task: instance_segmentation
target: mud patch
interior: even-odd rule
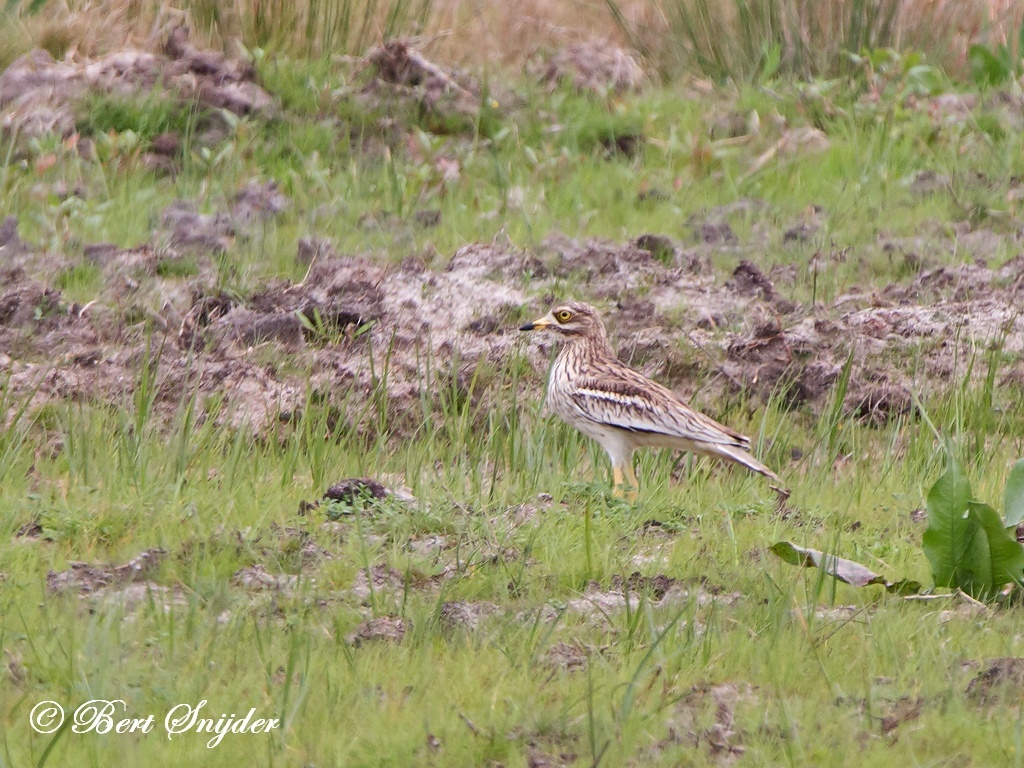
[[[655,756],[674,745],[684,744],[704,750],[719,764],[729,765],[737,761],[745,752],[743,741],[747,735],[736,726],[736,709],[742,704],[751,705],[756,704],[755,688],[745,683],[720,683],[695,687],[678,702],[667,722],[667,736],[653,744],[650,750]]]
[[[299,585],[299,577],[295,575],[277,574],[271,574],[261,563],[238,570],[232,577],[233,584],[251,591],[269,591],[278,592],[290,596],[295,594]]]
[[[611,585],[613,589],[620,590],[638,591],[648,593],[657,601],[662,600],[672,587],[677,584],[677,580],[662,574],[654,576],[644,576],[638,571],[634,571],[625,580],[619,575],[612,576]]]
[[[728,280],[719,281],[700,256],[673,243],[671,256],[658,257],[636,243],[617,244],[603,240],[578,241],[555,235],[534,254],[495,244],[462,247],[439,272],[412,258],[392,267],[364,258],[338,255],[327,241],[311,238],[310,269],[301,283],[275,282],[248,296],[227,296],[213,289],[216,272],[205,259],[196,260],[197,275],[188,282],[160,277],[179,268],[181,258],[173,249],[92,247],[86,257],[100,266],[110,287],[100,303],[67,307],[59,291],[32,277],[55,272],[51,255],[29,251],[13,258],[0,291],[0,346],[10,358],[11,392],[32,399],[30,411],[56,397],[117,404],[130,397],[144,362],[155,358],[144,334],[164,334],[156,378],[158,415],[171,419],[185,396],[224,398],[213,418],[234,428],[247,426],[260,435],[273,434],[302,418],[309,408],[323,410],[328,434],[373,434],[383,423],[388,433],[400,437],[419,429],[424,401],[439,415],[465,402],[482,421],[497,394],[498,371],[514,357],[525,354],[537,374],[524,380],[532,396],[540,396],[550,361],[552,340],[540,334],[526,339],[515,330],[525,316],[543,312],[559,297],[542,293],[572,282],[603,312],[609,332],[625,361],[686,395],[699,389],[694,406],[712,412],[725,394],[745,393],[792,408],[823,409],[845,365],[851,366],[844,411],[873,425],[912,414],[912,391],[950,382],[957,357],[966,359],[973,345],[997,340],[1006,354],[1024,351],[1024,318],[1017,309],[1024,295],[1024,271],[1012,261],[994,270],[974,264],[924,271],[908,285],[838,297],[831,306],[788,307],[772,279],[749,260],[741,260]],[[275,215],[286,202],[272,183],[244,186],[221,213],[202,214],[184,204],[165,211],[165,226],[205,232],[203,247],[218,248],[248,220]],[[308,377],[256,362],[267,345],[279,347]],[[911,382],[904,361],[918,361],[927,378]],[[145,308],[159,297],[161,312]]]
[[[682,605],[691,600],[701,607],[714,602],[723,605],[733,605],[741,596],[737,593],[726,593],[719,590],[709,590],[699,585],[685,583],[664,575],[648,576],[635,572],[624,579],[619,575],[611,579],[609,590],[593,581],[580,596],[567,601],[564,608],[569,613],[583,616],[590,620],[610,620],[614,615],[627,609],[634,611],[646,601],[656,608]]]
[[[188,605],[188,598],[180,588],[163,586],[149,581],[142,581],[120,586],[109,586],[100,588],[89,596],[97,607],[117,607],[128,616],[151,604],[166,613],[176,607]]]
[[[981,704],[986,704],[1002,697],[1020,697],[1020,690],[1024,685],[1024,658],[1009,657],[995,659],[985,663],[984,668],[967,686],[966,693],[969,698]]]
[[[236,194],[230,210],[205,214],[199,213],[195,202],[183,200],[175,201],[161,212],[161,221],[171,245],[178,248],[218,254],[226,253],[232,246],[236,233],[248,234],[255,224],[270,219],[285,211],[290,201],[280,192],[276,181],[264,182],[250,181]]]
[[[451,601],[445,603],[442,607],[439,614],[439,621],[442,628],[448,632],[461,631],[476,632],[484,621],[498,614],[500,609],[496,604],[487,602]]]
[[[75,592],[82,594],[95,593],[102,588],[144,581],[161,563],[167,554],[166,550],[155,548],[144,551],[128,562],[120,566],[99,565],[82,562],[69,562],[67,570],[59,572],[50,571],[47,576],[47,589],[52,593]]]
[[[578,641],[568,643],[559,641],[548,648],[541,656],[541,662],[558,673],[586,671],[589,661],[589,651]]]
[[[393,568],[378,565],[371,568],[368,574],[366,569],[361,570],[357,573],[349,594],[362,605],[367,605],[375,598],[386,596],[393,597],[404,592],[406,585],[405,575]]]

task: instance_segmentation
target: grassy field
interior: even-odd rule
[[[1019,88],[978,91],[896,55],[843,79],[805,83],[769,78],[746,86],[650,85],[642,93],[595,94],[492,73],[464,107],[431,106],[416,89],[393,88],[350,62],[262,57],[255,78],[276,101],[271,114],[239,117],[176,100],[172,88],[126,97],[91,91],[74,99],[72,135],[3,133],[0,201],[18,229],[0,241],[0,404],[0,765],[495,766],[1024,765],[1020,686],[992,684],[991,659],[1024,656],[1024,620],[1012,600],[988,606],[939,590],[935,600],[905,600],[872,586],[859,591],[772,557],[768,546],[783,539],[855,559],[888,577],[933,582],[921,547],[923,498],[952,450],[984,500],[997,501],[1009,466],[1024,454],[1020,245],[1024,146]],[[604,452],[542,411],[544,379],[553,348],[514,329],[564,295],[597,303],[623,356],[747,435],[794,491],[786,502],[745,472],[662,452],[641,455],[637,503],[612,498]],[[166,734],[165,714],[207,700],[203,715],[277,718],[270,733]],[[88,700],[121,700],[113,719],[155,717],[151,733],[74,733],[72,711]],[[327,266],[358,275],[326,292],[375,309],[323,317],[287,303],[290,296],[314,297]],[[375,478],[392,492],[315,504],[333,482]],[[274,314],[286,329],[230,336],[232,313]],[[30,712],[45,700],[67,709],[65,726],[47,735],[31,728]],[[168,211],[178,200],[195,206],[188,227],[207,239],[187,243]],[[785,340],[786,372],[764,384],[771,361],[750,356]],[[755,296],[735,280],[743,259],[773,284]],[[305,237],[325,242],[338,259],[302,257]],[[246,214],[238,193],[254,182],[265,196]],[[815,360],[830,373],[816,389],[804,374]],[[457,251],[482,243],[483,271]],[[861,402],[883,384],[904,399]],[[648,233],[668,238],[651,250],[634,244]],[[179,141],[170,152],[154,151],[168,133]],[[211,315],[214,298],[231,306],[224,318]]]

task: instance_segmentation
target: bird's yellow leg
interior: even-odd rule
[[[630,502],[635,502],[637,498],[639,485],[632,465],[632,461],[631,461],[625,465],[625,471],[626,480],[631,487],[633,489],[627,493],[627,497]]]
[[[621,469],[618,465],[613,464],[613,494],[617,497],[622,497],[623,495],[622,485],[623,481],[623,473]]]
[[[626,498],[630,503],[635,502],[637,495],[637,480],[631,464],[628,463],[621,466],[617,465],[613,465],[613,495],[619,498]]]

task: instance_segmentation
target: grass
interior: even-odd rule
[[[1016,178],[1024,174],[1020,132],[988,130],[1002,106],[984,98],[965,121],[942,121],[891,92],[876,102],[857,78],[831,91],[781,80],[689,97],[667,87],[610,102],[512,80],[518,95],[498,110],[493,130],[435,133],[411,111],[392,135],[345,90],[358,78],[340,64],[263,60],[260,74],[285,106],[276,121],[243,120],[205,156],[191,135],[190,113],[129,109],[122,103],[95,101],[82,120],[111,144],[90,159],[53,140],[1,153],[0,203],[18,217],[19,235],[45,252],[24,266],[30,277],[61,291],[61,308],[25,323],[0,370],[0,403],[12,417],[0,427],[0,644],[5,656],[0,701],[0,765],[248,763],[256,765],[676,765],[791,765],[1020,764],[1021,719],[1014,689],[984,704],[965,693],[986,658],[1022,656],[1020,608],[982,609],[950,599],[914,602],[845,587],[771,559],[766,547],[780,539],[837,552],[892,577],[931,581],[914,512],[944,462],[934,434],[911,414],[872,427],[831,402],[785,410],[781,398],[718,394],[713,353],[666,347],[696,371],[681,383],[709,413],[754,436],[761,454],[794,488],[787,508],[756,478],[663,453],[640,456],[641,494],[635,507],[610,498],[601,450],[540,411],[543,366],[523,348],[482,360],[419,360],[416,393],[406,414],[389,410],[389,387],[398,387],[396,352],[372,332],[311,321],[302,350],[264,342],[230,360],[302,376],[301,406],[260,432],[228,418],[239,384],[208,391],[198,384],[219,360],[197,354],[177,391],[166,383],[180,320],[165,333],[145,319],[188,310],[192,286],[245,298],[280,279],[301,282],[309,267],[295,260],[297,240],[312,234],[376,264],[398,265],[413,255],[437,271],[466,243],[507,242],[550,267],[551,235],[622,242],[661,233],[705,259],[693,282],[720,286],[742,258],[795,270],[776,290],[801,306],[910,284],[918,274],[898,249],[914,249],[926,269],[985,260],[997,267],[1017,249],[1000,224],[1020,217]],[[1023,452],[1024,397],[1002,377],[1019,363],[1019,350],[981,338],[942,376],[925,367],[928,349],[890,361],[954,445],[981,498],[996,498],[1007,469]],[[194,200],[202,213],[220,212],[251,179],[275,180],[289,200],[287,211],[237,235],[226,254],[166,255],[128,274],[82,258],[82,245],[103,241],[127,248],[160,240],[160,212],[175,199]],[[33,345],[94,299],[102,366],[124,350],[139,351],[123,394],[78,393],[73,381],[41,408],[18,365],[43,355]],[[124,717],[157,716],[151,734],[34,733],[28,713],[42,699],[72,707],[94,698],[125,700]],[[168,552],[133,600],[118,586],[87,596],[47,590],[47,574],[78,562],[123,564],[150,547]],[[199,733],[166,738],[162,717],[175,705],[205,700],[212,716],[256,710],[283,723],[270,734],[230,734],[213,750]],[[416,499],[298,511],[338,479],[364,475],[407,486]],[[145,140],[175,125],[186,135],[177,174],[161,175],[142,167],[140,146],[119,139],[129,131]],[[694,228],[721,206],[755,198],[766,202],[723,214],[738,238],[735,250],[696,244]],[[637,585],[635,602],[592,605],[635,572],[678,579],[681,591],[662,604],[650,584]],[[515,282],[536,306],[550,293],[591,296],[598,286],[539,274]],[[756,163],[795,126],[823,129],[829,142],[819,153],[780,151],[773,163]],[[347,641],[366,619],[398,616],[408,624],[402,643]],[[453,600],[494,606],[476,629],[449,626],[442,607]],[[720,139],[710,130],[718,117],[756,113],[761,132]],[[281,589],[246,588],[234,575],[254,565],[297,580]],[[346,382],[327,356],[345,348],[373,378],[366,389]],[[691,331],[697,323],[686,293],[662,316]],[[949,177],[952,183],[922,195],[911,187],[920,170]],[[804,242],[785,241],[786,229],[817,216],[821,226]],[[609,137],[641,134],[636,153],[608,152]],[[507,310],[489,306],[510,330],[535,306]],[[363,594],[352,591],[367,567],[384,575]],[[659,287],[641,283],[629,294],[599,300],[642,299]],[[441,211],[435,228],[416,221],[425,209]],[[82,196],[53,193],[60,182],[82,186]],[[968,236],[982,232],[998,241],[987,251]],[[612,328],[616,344],[631,342],[630,331]]]

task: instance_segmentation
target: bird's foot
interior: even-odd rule
[[[627,486],[620,483],[613,486],[612,494],[615,498],[622,499],[631,504],[636,502],[638,495],[638,491],[635,487]]]

